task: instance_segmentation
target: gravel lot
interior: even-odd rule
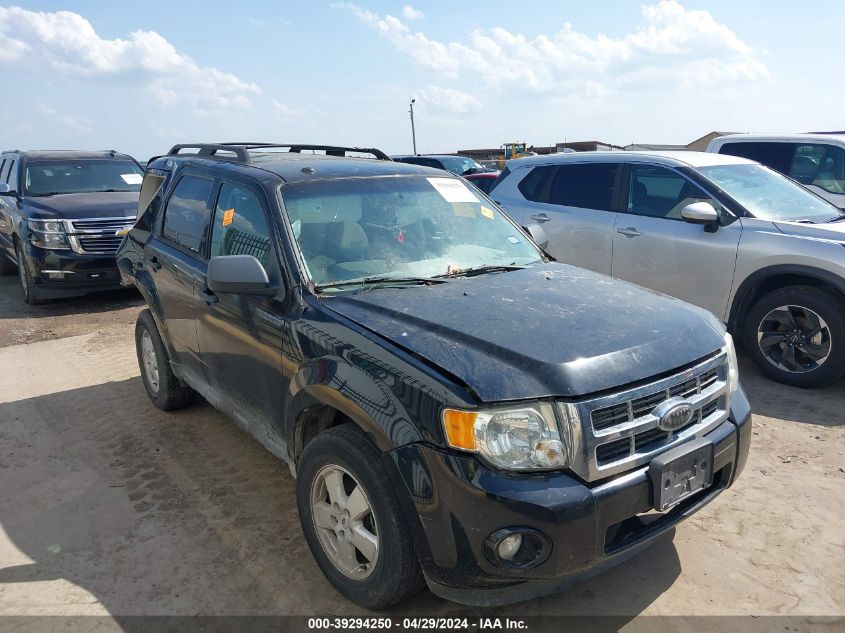
[[[216,411],[203,402],[175,414],[160,413],[147,399],[140,381],[133,343],[134,319],[143,304],[136,293],[120,292],[29,309],[20,302],[14,276],[0,280],[0,615],[125,615],[356,614],[362,611],[339,596],[324,579],[310,555],[298,525],[293,482],[287,468]],[[746,470],[737,485],[644,554],[566,592],[520,605],[520,614],[705,615],[760,615],[845,616],[845,382],[810,393],[767,382],[748,362],[743,362],[741,377],[755,411],[752,452]],[[474,612],[437,599],[426,591],[396,613],[438,614]],[[512,609],[485,609],[488,615],[512,614]]]

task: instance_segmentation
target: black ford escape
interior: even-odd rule
[[[114,255],[124,233],[134,222],[143,172],[138,164],[129,156],[112,151],[8,151],[0,156],[0,274],[10,274],[17,268],[25,302],[36,305],[46,299],[82,295],[95,291],[120,287],[120,277],[116,267]]]
[[[154,404],[165,410],[188,406],[196,390],[291,466],[297,480],[298,509],[305,537],[323,573],[340,592],[361,605],[378,608],[397,603],[427,584],[437,595],[468,604],[503,604],[556,590],[576,578],[625,560],[731,485],[745,465],[751,434],[749,405],[739,384],[732,341],[716,318],[690,305],[593,272],[550,261],[530,238],[482,194],[442,171],[380,160],[344,157],[346,149],[330,148],[322,155],[300,153],[300,146],[224,145],[179,146],[149,164],[141,197],[141,214],[117,253],[123,280],[141,290],[149,306],[137,321],[136,342],[143,383]]]

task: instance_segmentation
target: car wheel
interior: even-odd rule
[[[323,573],[338,591],[352,601],[367,608],[382,609],[396,604],[421,590],[425,584],[411,537],[389,474],[382,461],[382,455],[358,429],[350,424],[330,428],[317,436],[307,444],[297,469],[297,501],[301,525],[311,551]]]
[[[195,394],[194,390],[180,381],[174,374],[170,365],[169,358],[153,318],[149,310],[145,309],[139,315],[136,323],[135,334],[136,350],[143,384],[150,399],[158,408],[167,411],[185,407],[191,403]]]
[[[792,286],[773,291],[760,298],[748,312],[744,325],[744,343],[751,357],[764,374],[781,383],[799,387],[814,387],[826,384],[845,374],[845,303],[841,298],[818,288],[803,286]]]
[[[33,281],[22,247],[18,243],[16,246],[16,253],[18,274],[24,300],[29,305],[39,305],[44,303],[44,300],[38,295],[38,291]]]

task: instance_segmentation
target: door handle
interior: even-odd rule
[[[151,256],[148,261],[150,270],[157,271],[161,269],[161,264],[156,256]]]
[[[533,216],[532,214],[531,219],[541,223],[546,222],[551,220],[551,218],[545,213],[539,213],[534,215]]]
[[[618,233],[630,238],[637,237],[643,234],[634,227],[627,227],[623,228],[617,229],[617,233]]]
[[[218,302],[218,297],[212,291],[208,290],[203,290],[199,292],[199,293],[202,298],[209,306],[217,302]]]

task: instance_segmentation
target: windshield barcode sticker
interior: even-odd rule
[[[435,188],[446,201],[451,203],[468,202],[479,202],[478,198],[473,193],[473,192],[460,181],[452,178],[427,178],[428,182]]]

